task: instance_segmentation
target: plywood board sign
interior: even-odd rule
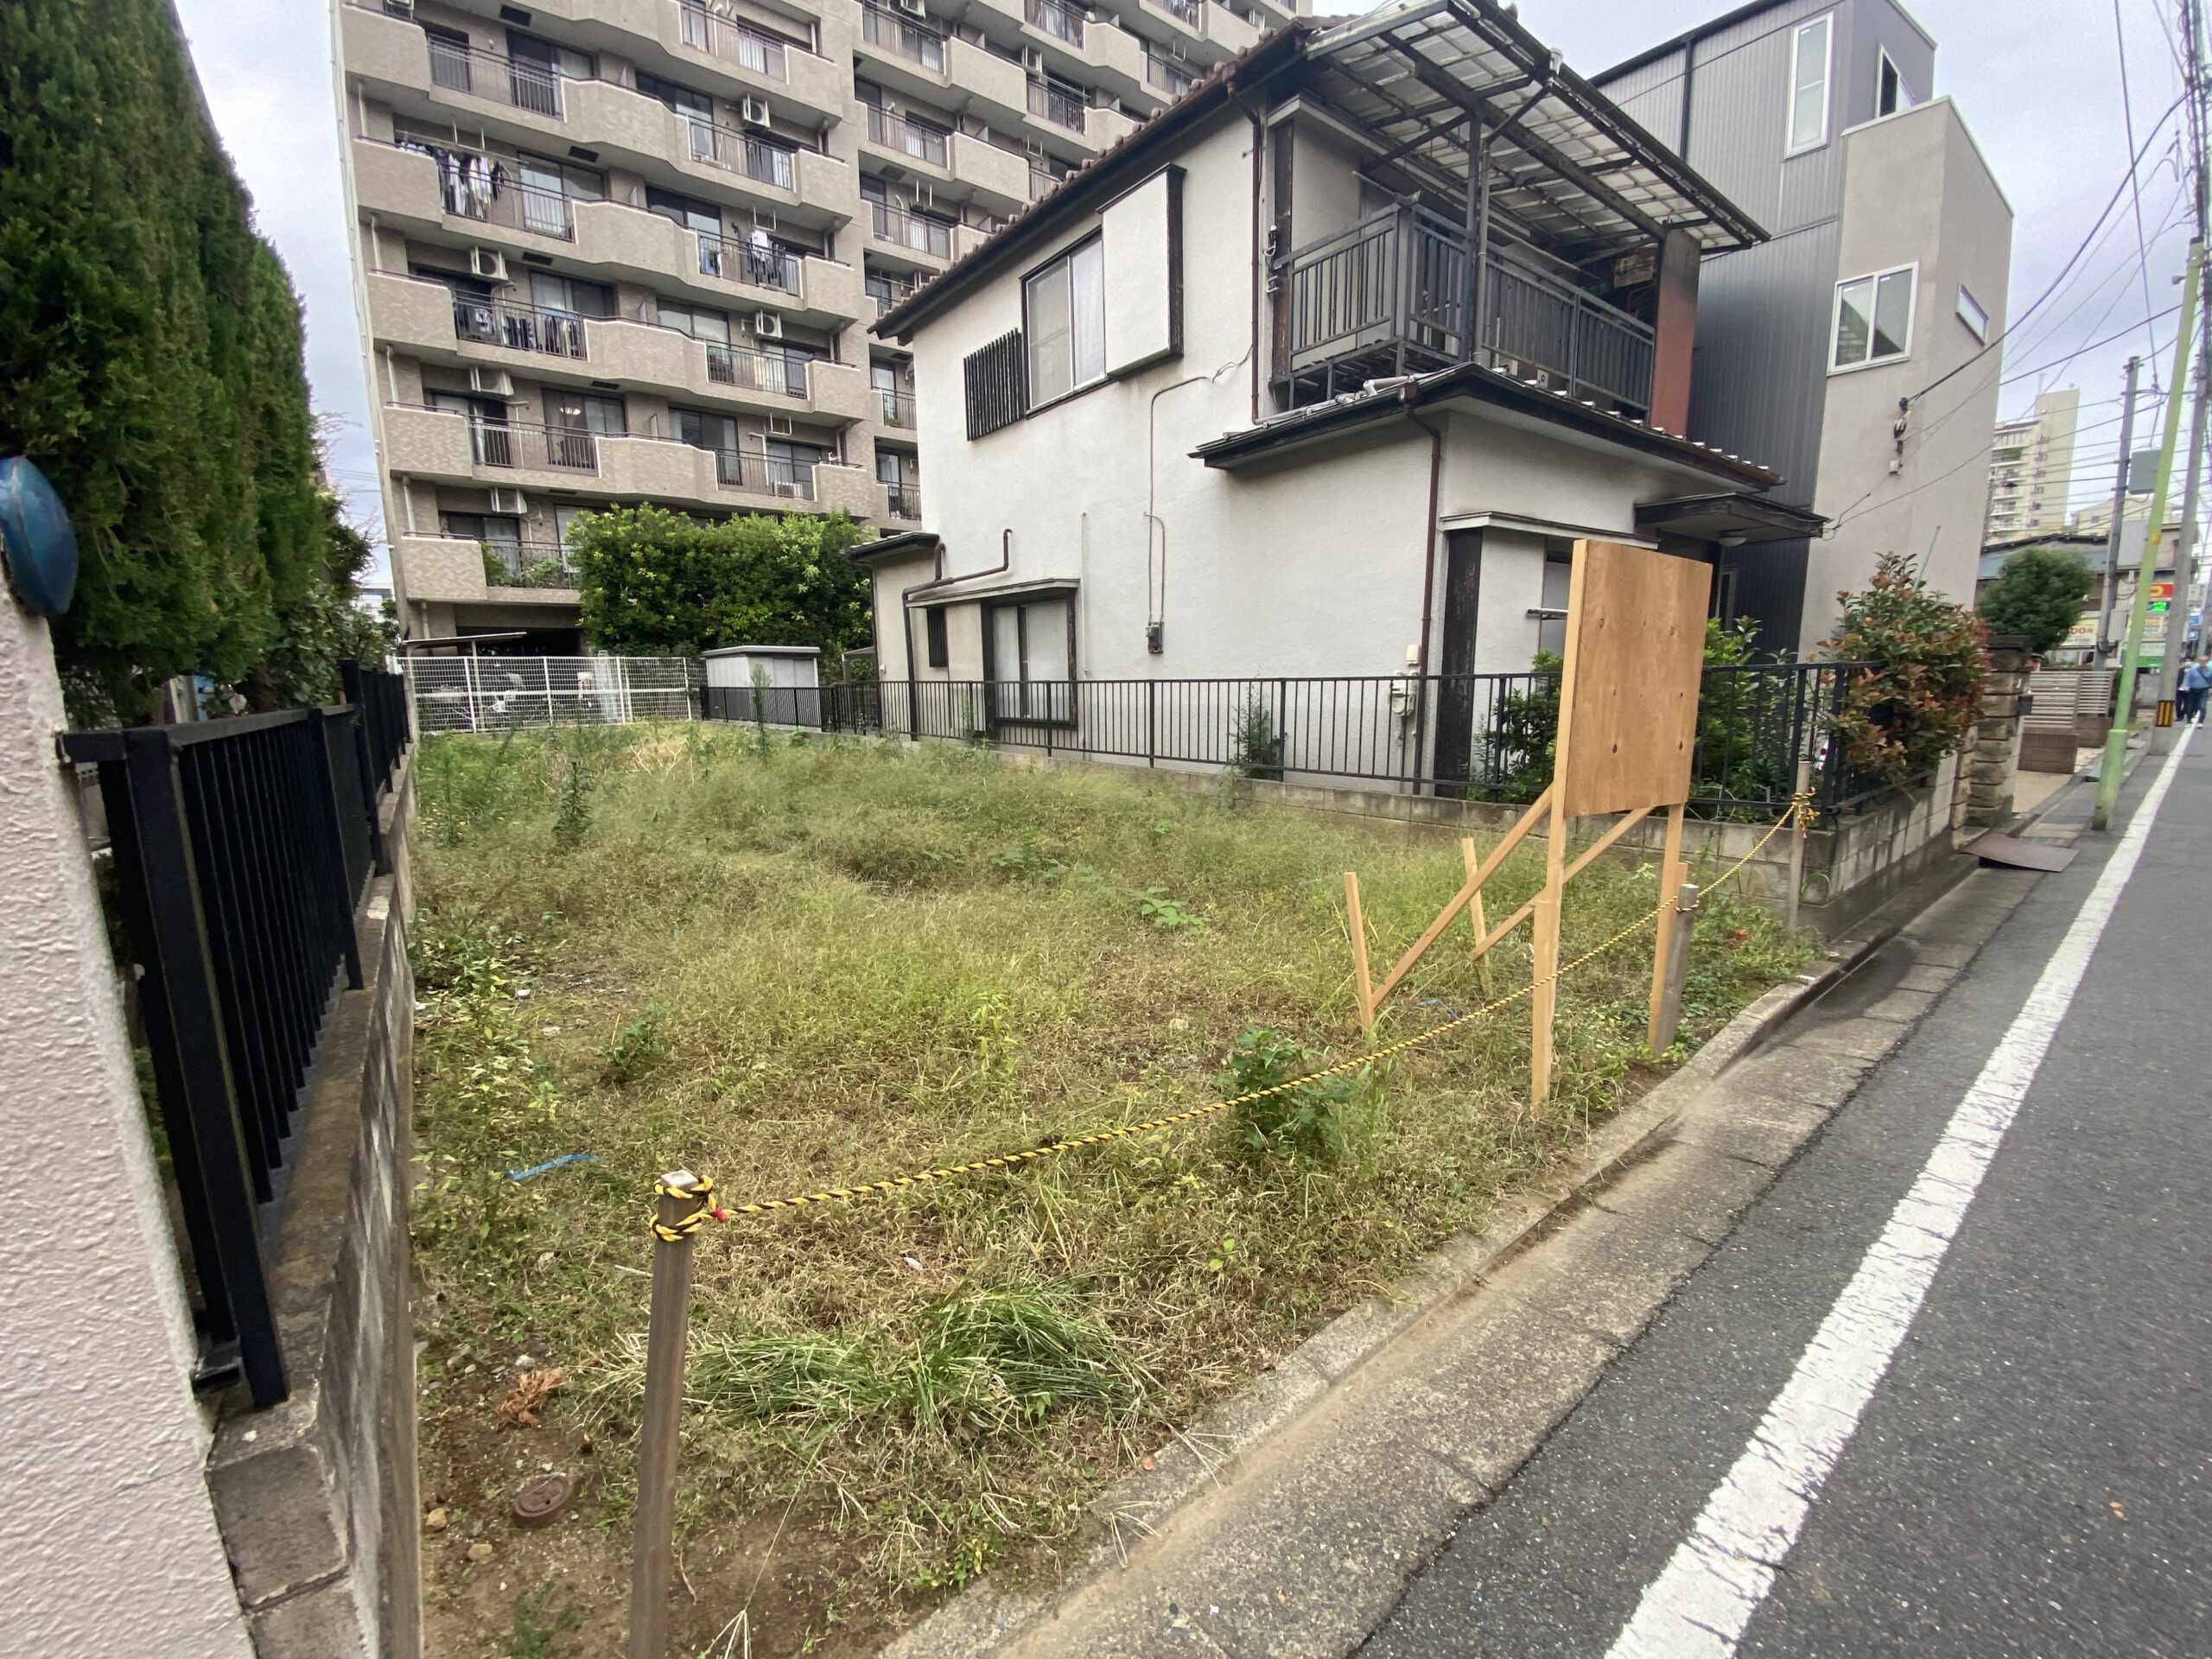
[[[1653,550],[1605,542],[1582,541],[1576,544],[1557,752],[1562,772],[1558,809],[1564,818],[1674,806],[1687,800],[1690,785],[1712,571],[1702,563]]]

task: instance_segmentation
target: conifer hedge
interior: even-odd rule
[[[56,624],[55,642],[76,718],[143,717],[162,678],[201,671],[232,686],[271,682],[266,665],[293,615],[328,611],[336,504],[321,486],[302,360],[301,308],[281,262],[251,227],[249,200],[215,138],[165,0],[7,0],[0,5],[0,453],[25,453],[46,472],[71,511],[85,561],[74,605]]]

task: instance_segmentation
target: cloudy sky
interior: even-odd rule
[[[2177,0],[2115,1],[2080,0],[1914,0],[1913,13],[1939,42],[1936,93],[1956,99],[2017,212],[2012,289],[2016,312],[2053,283],[2124,175],[2129,154],[2126,113],[2132,108],[2139,143],[2179,93],[2180,78],[2171,32]],[[224,138],[257,204],[260,228],[276,245],[307,302],[308,365],[318,406],[336,428],[332,467],[365,524],[380,522],[350,277],[327,8],[317,0],[177,0],[203,84]],[[2172,306],[2187,242],[2177,175],[2171,164],[2145,175],[2141,226],[2150,256],[2147,299],[2131,198],[2056,293],[2005,346],[2005,411],[2024,410],[2040,385],[2080,385],[2083,404],[2075,490],[2077,503],[2101,497],[2116,454],[2120,365],[2129,352],[2148,352],[2155,332],[2161,382],[2171,349],[2171,323],[2139,327],[2042,376],[2028,372]],[[1725,10],[1729,0],[1521,0],[1522,20],[1588,74]],[[2125,38],[2128,98],[2124,102],[2119,38]],[[2175,129],[2171,124],[2151,152],[2164,155]]]

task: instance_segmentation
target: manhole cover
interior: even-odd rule
[[[512,1511],[517,1523],[525,1526],[541,1526],[556,1516],[570,1503],[575,1493],[575,1480],[569,1475],[556,1473],[536,1479],[523,1487],[512,1500]]]

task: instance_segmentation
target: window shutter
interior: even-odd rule
[[[1022,332],[1018,328],[982,346],[963,359],[967,435],[973,441],[1011,424],[1026,416],[1027,395],[1025,347]]]

